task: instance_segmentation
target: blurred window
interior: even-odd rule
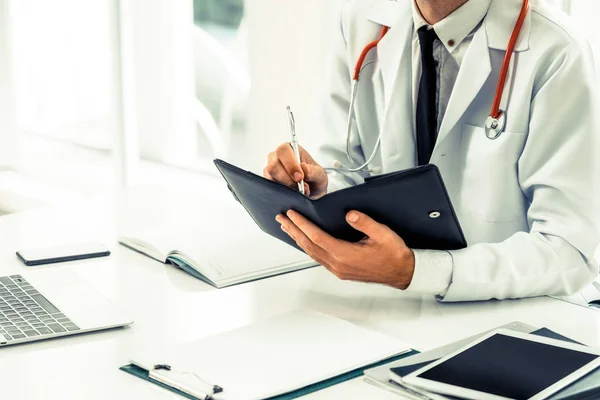
[[[235,29],[237,29],[243,16],[243,0],[194,0],[194,17],[195,23],[201,26],[205,23],[212,23]]]
[[[241,141],[235,139],[246,134],[246,119],[250,80],[247,64],[247,33],[244,17],[244,0],[194,0],[194,74],[196,85],[196,96],[197,102],[195,106],[198,131],[198,156],[202,158],[225,157],[233,152],[231,146]]]
[[[110,36],[109,9],[107,0],[52,0],[20,0],[11,2],[12,50],[17,119],[18,127],[23,131],[96,148],[107,149],[111,148],[113,140],[111,129],[112,118],[110,103]]]

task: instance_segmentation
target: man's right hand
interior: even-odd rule
[[[319,198],[327,193],[328,179],[326,171],[317,163],[314,160],[306,150],[299,146],[301,164],[298,163],[293,150],[289,142],[281,144],[274,152],[269,154],[267,165],[263,171],[264,177],[270,180],[280,183],[297,190],[298,186],[297,183],[304,180],[306,196],[313,198]]]

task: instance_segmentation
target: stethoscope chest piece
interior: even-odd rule
[[[523,0],[521,10],[507,46],[490,114],[485,123],[484,130],[488,139],[497,140],[505,130],[506,122],[506,116],[502,108],[507,109],[507,98],[503,96],[504,91],[509,75],[514,50],[529,10],[529,0]],[[381,146],[382,134],[380,130],[374,149],[369,157],[361,161],[360,166],[352,167],[360,163],[354,161],[351,151],[351,137],[355,112],[355,104],[358,88],[359,77],[363,68],[374,61],[365,62],[368,53],[375,48],[388,32],[389,27],[383,25],[379,38],[366,46],[361,53],[353,72],[346,134],[346,155],[350,163],[347,169],[338,160],[334,164],[333,169],[339,169],[348,172],[368,172],[376,174],[381,172],[374,172],[379,168],[367,169],[374,159]],[[439,218],[438,212],[432,212],[429,217],[433,219]]]
[[[506,115],[504,111],[500,111],[499,116],[496,118],[490,115],[487,119],[485,125],[485,132],[488,139],[493,140],[498,139],[504,131],[506,123]]]

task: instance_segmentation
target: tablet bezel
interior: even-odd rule
[[[600,350],[555,339],[503,329],[497,329],[485,335],[479,339],[455,352],[420,369],[402,378],[402,382],[420,388],[437,393],[461,397],[474,400],[513,400],[505,397],[447,384],[419,377],[419,375],[439,365],[461,353],[497,334],[550,345],[585,353],[600,356]],[[576,381],[600,366],[600,357],[598,357],[554,384],[527,400],[542,400],[564,388]]]

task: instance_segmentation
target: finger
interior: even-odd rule
[[[282,230],[288,234],[310,257],[321,265],[338,278],[342,280],[351,280],[360,281],[362,277],[352,272],[353,269],[339,260],[336,256],[326,251],[318,246],[315,247],[302,241],[305,239],[310,243],[310,239],[287,216],[283,215],[279,215],[276,219],[282,224],[281,226]]]
[[[274,181],[273,177],[269,174],[268,169],[266,166],[263,170],[263,177],[269,180]]]
[[[276,151],[277,157],[285,169],[288,175],[293,178],[293,181],[298,182],[302,181],[304,178],[304,174],[297,159],[291,146],[289,143],[284,143],[278,147]]]
[[[273,158],[269,163],[266,168],[266,172],[271,176],[272,180],[287,186],[294,189],[297,189],[297,184],[288,173],[284,167],[277,158]]]
[[[308,197],[310,197],[310,187],[305,181],[304,186],[305,196]]]
[[[310,252],[310,250],[303,249],[309,257],[329,271],[334,274],[333,269],[329,262],[324,259],[326,258],[321,257],[318,253]],[[295,240],[285,227],[284,225],[281,225],[282,230],[286,233],[294,240]]]
[[[301,162],[307,163],[309,164],[318,165],[309,153],[301,146],[299,146],[299,150]]]
[[[282,183],[287,184],[294,181],[287,173],[280,162],[276,152],[271,152],[268,156],[267,164],[262,174],[265,175],[265,171],[273,180],[278,182],[277,177],[284,180]],[[285,174],[281,173],[285,171]],[[282,171],[277,172],[281,169]]]
[[[312,258],[329,269],[331,264],[334,262],[334,258],[326,251],[311,241],[309,237],[300,229],[285,215],[278,215],[276,218],[281,225],[282,230],[288,234],[298,245],[301,248]]]
[[[325,170],[321,167],[317,165],[313,165],[302,163],[301,167],[304,173],[305,181],[309,182],[313,182],[317,184],[323,183],[327,178],[327,174]]]
[[[350,244],[346,242],[337,239],[328,234],[300,214],[290,209],[286,214],[298,229],[299,229],[309,238],[311,242],[315,244],[334,256],[350,251]]]
[[[355,229],[363,233],[372,239],[376,240],[390,233],[390,229],[385,225],[379,223],[374,220],[370,217],[363,213],[356,211],[351,211],[346,214],[346,219],[349,225],[350,225]]]
[[[268,161],[266,167],[267,172],[274,178],[280,175],[281,178],[293,182],[293,178],[289,175],[281,163],[278,156],[276,151],[270,153],[268,157]],[[278,170],[282,170],[278,172]],[[283,183],[285,182],[280,182]]]

